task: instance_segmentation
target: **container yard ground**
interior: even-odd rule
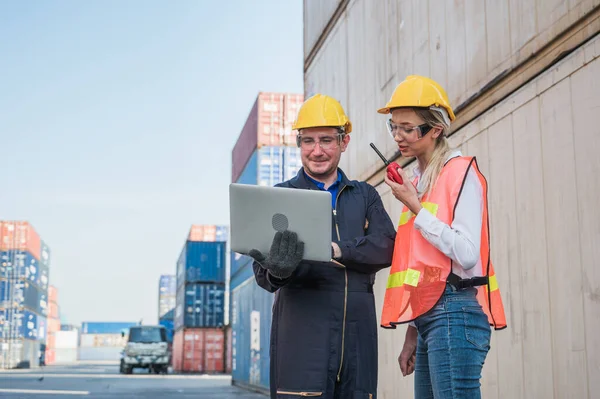
[[[105,399],[130,398],[165,398],[248,399],[262,399],[267,398],[260,394],[253,393],[231,386],[231,377],[227,375],[151,375],[137,370],[133,375],[118,375],[118,363],[100,362],[58,366],[49,366],[42,369],[16,370],[0,370],[0,397],[26,399],[48,396],[52,398],[71,398],[79,396],[84,397]]]

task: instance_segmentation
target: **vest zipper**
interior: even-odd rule
[[[347,270],[344,265],[345,280],[344,299],[343,326],[342,327],[342,342],[340,364],[338,371],[336,381],[340,382],[344,356],[345,344],[345,331],[346,323],[347,307],[348,285],[348,277]],[[337,216],[337,204],[339,197],[345,186],[343,186],[338,192],[336,197],[335,206],[333,210],[334,219],[337,237],[339,242],[341,239]]]
[[[318,397],[322,396],[322,392],[301,392],[291,391],[277,390],[277,394],[290,395],[294,396],[307,397]]]

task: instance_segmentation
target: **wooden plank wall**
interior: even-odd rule
[[[505,303],[510,328],[492,335],[492,346],[483,371],[482,388],[483,398],[594,398],[600,390],[600,269],[600,215],[597,204],[600,193],[600,128],[596,117],[600,108],[600,40],[597,36],[556,65],[453,135],[450,142],[468,155],[476,155],[481,169],[489,179],[492,252]],[[468,99],[498,74],[524,60],[600,4],[600,0],[351,0],[313,59],[305,75],[305,94],[326,93],[339,99],[355,124],[350,146],[340,166],[353,178],[365,179],[382,165],[368,145],[372,141],[389,157],[397,149],[385,130],[385,117],[376,113],[376,109],[385,104],[397,83],[411,73],[427,74],[445,85],[454,107]],[[379,398],[411,397],[413,378],[402,378],[397,363],[405,332],[403,326],[395,330],[379,330]],[[305,37],[317,38],[326,18],[318,13],[333,13],[339,1],[305,0]],[[394,222],[399,219],[400,206],[384,184],[377,187]],[[380,311],[388,272],[383,270],[376,278],[376,302]],[[307,44],[305,55],[313,48]]]

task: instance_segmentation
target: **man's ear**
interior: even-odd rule
[[[342,139],[341,146],[342,152],[345,152],[350,141],[350,136],[349,134],[345,134]]]

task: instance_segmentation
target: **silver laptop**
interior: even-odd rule
[[[258,249],[267,257],[276,231],[290,230],[298,234],[298,239],[305,243],[303,260],[327,262],[331,260],[332,212],[331,193],[323,191],[268,187],[240,184],[230,184],[230,220],[231,250],[243,254],[248,254],[251,249]]]

